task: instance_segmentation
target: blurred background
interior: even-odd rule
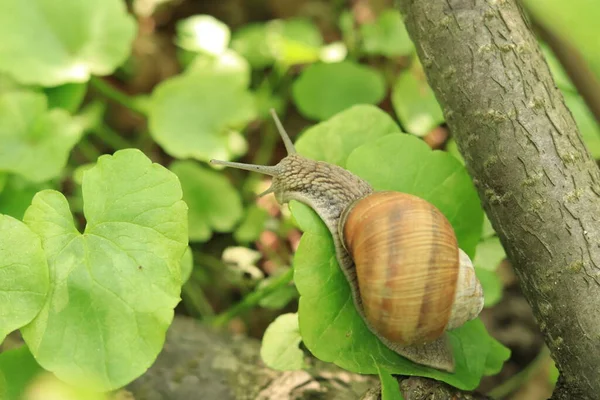
[[[463,162],[433,92],[429,87],[402,19],[391,0],[137,0],[125,2],[139,25],[128,58],[111,76],[92,78],[89,82],[47,86],[43,90],[51,107],[63,107],[79,118],[81,137],[73,144],[65,167],[53,176],[34,176],[13,171],[0,174],[0,212],[20,219],[36,191],[50,187],[64,192],[82,227],[85,223],[79,186],[82,174],[100,155],[131,147],[140,148],[152,160],[170,168],[180,178],[189,210],[190,250],[186,256],[186,278],[177,314],[208,320],[233,332],[261,339],[270,323],[280,315],[297,311],[298,294],[291,280],[290,265],[301,235],[287,208],[278,206],[273,196],[256,197],[269,186],[268,178],[235,170],[216,171],[205,164],[212,158],[273,165],[286,155],[268,111],[274,107],[293,140],[309,127],[355,105],[372,103],[390,115],[406,133],[420,138],[433,149],[446,151]],[[549,397],[558,376],[500,243],[486,218],[475,262],[486,291],[486,307],[481,316],[490,334],[512,350],[512,356],[499,375],[484,378],[479,390],[496,398],[536,400]],[[555,79],[594,159],[600,158],[600,35],[595,25],[600,17],[600,7],[590,1],[527,0],[523,4]],[[0,93],[21,84],[0,73]],[[9,338],[3,349],[12,346]]]

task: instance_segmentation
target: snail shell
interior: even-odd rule
[[[446,330],[459,326],[478,315],[483,306],[482,288],[475,276],[473,268],[467,256],[459,249],[454,231],[446,217],[436,208],[425,200],[409,194],[394,192],[375,192],[350,205],[340,219],[340,230],[344,239],[344,246],[352,256],[355,264],[359,291],[365,316],[373,329],[386,339],[401,346],[426,344],[440,338]]]
[[[454,357],[445,332],[477,316],[483,307],[483,293],[468,256],[459,248],[451,225],[441,212],[428,202],[415,196],[396,192],[375,192],[370,185],[359,177],[336,165],[308,159],[297,154],[293,145],[275,113],[271,111],[288,153],[276,166],[267,166],[212,160],[210,163],[267,174],[273,177],[271,187],[260,196],[273,192],[280,205],[295,199],[307,205],[319,215],[331,233],[335,247],[337,261],[349,284],[356,310],[368,327],[384,345],[401,355],[417,363],[450,372],[454,371]]]

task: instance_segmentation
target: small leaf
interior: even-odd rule
[[[491,271],[495,271],[499,265],[506,257],[504,249],[498,237],[490,237],[480,242],[477,246],[476,254],[473,263],[477,267]]]
[[[389,372],[375,364],[381,381],[381,386],[382,400],[403,400],[402,392],[401,394],[400,390],[399,383]]]
[[[40,367],[31,354],[26,345],[21,347],[0,353],[0,399],[7,400],[24,400],[23,395],[30,384],[35,378],[45,371]],[[4,385],[1,384],[4,378]]]
[[[251,205],[247,210],[243,220],[234,232],[234,239],[239,243],[247,243],[258,240],[261,234],[265,229],[265,224],[269,218],[269,213],[264,209],[255,205]]]
[[[181,260],[181,278],[182,284],[185,284],[188,280],[190,276],[193,269],[193,253],[190,247],[188,246]]]
[[[491,307],[498,303],[501,300],[502,296],[503,287],[500,278],[495,271],[482,268],[475,266],[476,275],[480,282],[481,283],[484,295],[484,307]]]
[[[12,217],[0,214],[0,282],[0,344],[4,340],[7,334],[31,322],[38,313],[44,303],[49,286],[48,266],[39,237],[20,221]]]
[[[549,67],[553,77],[557,85],[561,90],[570,92],[577,93],[577,90],[574,86],[571,80],[566,72],[560,62],[552,51],[550,47],[544,43],[540,43],[540,47]]]
[[[403,71],[399,74],[392,90],[392,102],[395,111],[403,127],[408,132],[418,136],[423,136],[439,125],[444,122],[444,118],[443,113],[432,90],[429,86],[425,76],[419,64],[415,61],[416,66],[410,69]]]
[[[391,133],[400,133],[398,126],[389,115],[377,107],[369,105],[357,105],[339,113],[327,120],[306,130],[299,138],[295,144],[297,151],[310,159],[321,160],[345,167],[346,160],[352,151],[359,146]]]
[[[48,109],[59,108],[64,109],[72,114],[76,113],[83,101],[87,90],[87,83],[71,83],[49,88],[45,88],[44,91],[48,99]]]
[[[81,0],[62,2],[60,6],[53,0],[5,0],[0,3],[0,36],[4,38],[0,51],[0,70],[5,71],[22,83],[46,86],[54,86],[72,82],[86,82],[92,75],[108,75],[113,73],[118,66],[124,62],[131,50],[131,46],[135,35],[136,25],[134,18],[128,14],[125,4],[122,0]]]
[[[263,298],[258,302],[261,307],[272,309],[282,309],[292,300],[298,297],[298,293],[296,287],[292,284],[290,284],[279,288]],[[273,281],[289,270],[289,267],[282,267],[277,269],[274,274],[263,280],[257,285],[257,290],[269,285]]]
[[[389,57],[408,55],[414,52],[414,45],[411,40],[406,29],[401,15],[399,11],[390,9],[382,12],[375,22],[362,24],[360,30],[363,40],[362,44],[365,54],[383,55]]]
[[[243,26],[238,30],[234,32],[231,42],[231,48],[248,60],[251,66],[255,69],[261,69],[269,66],[274,63],[275,57],[271,48],[267,40],[268,32],[268,25],[264,23],[251,23]]]
[[[321,33],[315,23],[309,19],[305,18],[294,18],[285,20],[273,20],[268,23],[268,32],[267,41],[276,60],[280,65],[287,66],[298,64],[304,64],[314,62],[319,59],[320,49],[323,44]]]
[[[21,330],[26,343],[41,366],[69,384],[99,391],[108,391],[124,386],[147,370],[162,349],[166,331],[172,321],[174,308],[180,300],[181,279],[180,262],[187,245],[187,208],[182,199],[181,188],[176,176],[162,166],[153,163],[137,149],[128,149],[99,157],[96,165],[84,174],[82,188],[86,226],[83,234],[77,231],[66,199],[60,192],[48,190],[37,193],[23,220],[40,238],[49,265],[51,290],[41,311],[32,322]]]
[[[176,44],[180,47],[189,51],[198,52],[203,52],[214,55],[222,53],[227,47],[229,43],[231,35],[230,31],[227,25],[210,15],[195,15],[178,21],[176,26],[177,32]]]
[[[349,61],[344,62],[325,64],[321,63],[312,65],[305,69],[298,79],[294,82],[292,90],[293,99],[302,115],[308,118],[318,120],[325,120],[337,113],[357,104],[378,104],[385,95],[385,82],[381,74],[376,70],[366,66]]]
[[[231,80],[228,76],[212,75],[199,75],[192,73],[178,76],[161,82],[153,92],[149,112],[149,126],[152,137],[167,153],[177,158],[193,158],[203,161],[214,159],[229,160],[245,153],[247,144],[239,132],[256,117],[256,109],[253,97],[247,89],[240,86],[238,80]]]
[[[457,159],[460,163],[464,165],[465,163],[464,159],[460,153],[458,149],[457,144],[454,138],[450,138],[447,143],[446,146],[446,151]]]
[[[17,219],[21,220],[26,210],[30,205],[33,198],[38,191],[45,189],[52,189],[56,188],[56,185],[50,182],[40,183],[33,183],[20,176],[11,174],[6,175],[4,189],[0,193],[0,213],[3,214],[9,215]]]
[[[203,76],[211,80],[214,76],[227,78],[230,82],[235,83],[241,88],[245,88],[249,86],[251,77],[251,72],[249,63],[242,57],[233,50],[226,50],[219,55],[213,56],[205,55],[201,54],[195,57],[192,63],[186,68],[186,74],[192,74],[196,76]]]
[[[189,241],[207,241],[212,235],[212,231],[223,232],[230,232],[242,217],[243,210],[239,193],[229,182],[225,176],[219,173],[200,166],[192,161],[177,161],[170,165],[170,170],[177,175],[181,183],[183,191],[183,198],[189,208],[188,212],[189,222]]]
[[[294,313],[280,315],[274,322],[272,322],[266,330],[263,337],[260,354],[262,359],[268,367],[276,370],[285,371],[299,370],[305,367],[304,356],[302,351],[298,346],[301,340],[300,333],[298,327],[298,315]]]
[[[486,214],[484,214],[484,218],[482,232],[482,239],[486,239],[487,238],[495,235],[496,233],[489,219]]]
[[[59,176],[66,164],[71,150],[79,140],[83,131],[81,125],[63,109],[56,109],[48,110],[46,97],[42,93],[21,91],[0,94],[0,139],[3,144],[0,148],[0,170],[17,173],[34,182],[42,182]]]

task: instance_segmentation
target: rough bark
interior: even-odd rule
[[[482,203],[514,266],[523,291],[533,310],[546,342],[561,373],[561,378],[553,395],[553,399],[597,399],[600,395],[600,235],[600,172],[587,151],[571,115],[554,83],[536,40],[514,0],[399,0],[399,6],[406,18],[407,28],[417,47],[419,57],[479,193]]]
[[[353,374],[327,363],[307,357],[308,369],[300,371],[279,372],[266,367],[260,359],[260,344],[257,340],[216,331],[190,318],[176,317],[168,332],[165,345],[156,362],[145,374],[129,385],[117,398],[141,400],[187,400],[200,398],[207,400],[252,400],[321,399],[326,400],[381,399],[377,377]],[[455,388],[430,379],[414,377],[410,378],[398,378],[405,399],[446,399],[485,400],[485,396],[460,392]]]

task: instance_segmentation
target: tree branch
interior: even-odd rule
[[[407,19],[407,28],[416,45],[420,59],[482,200],[483,205],[515,268],[523,291],[534,313],[561,374],[553,399],[593,399],[600,393],[600,248],[600,173],[583,144],[575,123],[554,82],[533,34],[527,25],[515,0],[400,0],[400,8]]]

